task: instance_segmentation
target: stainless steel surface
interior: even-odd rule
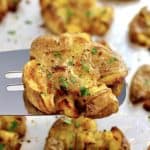
[[[22,80],[19,75],[19,77],[13,77],[9,78],[8,76],[6,79],[6,74],[13,73],[20,73],[25,63],[28,61],[29,57],[29,51],[27,50],[22,50],[18,51],[2,52],[0,52],[0,114],[3,115],[29,115],[24,105],[23,94],[23,90],[20,88],[15,88],[15,86],[19,87],[18,86],[22,85]],[[120,96],[119,97],[119,101],[120,105],[122,104],[125,98],[126,94],[126,87],[124,83],[124,87]],[[8,88],[8,87],[12,87],[13,88]]]
[[[22,50],[20,51],[2,52],[0,52],[0,114],[3,115],[23,115],[28,114],[25,108],[24,104],[22,91],[9,91],[7,90],[7,86],[12,85],[18,85],[22,84],[21,78],[17,78],[9,79],[5,77],[5,74],[9,73],[7,72],[22,70],[23,66],[27,61],[29,56],[28,51],[29,50]]]

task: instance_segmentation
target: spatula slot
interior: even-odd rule
[[[5,78],[9,79],[14,78],[21,78],[22,76],[22,75],[21,71],[11,71],[5,74]]]
[[[9,85],[6,87],[7,91],[23,91],[24,89],[23,85]]]

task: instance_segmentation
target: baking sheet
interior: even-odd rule
[[[143,64],[150,64],[150,52],[143,48],[138,47],[134,45],[130,44],[127,37],[128,25],[134,15],[138,12],[141,7],[146,6],[150,6],[150,0],[143,0],[131,2],[124,2],[120,3],[116,2],[114,3],[107,0],[106,4],[112,5],[115,9],[115,15],[113,25],[108,33],[105,38],[110,44],[114,50],[121,54],[129,69],[129,73],[126,79],[127,87],[129,87],[131,79],[133,75],[137,68]],[[43,23],[40,14],[40,10],[38,0],[22,0],[22,1],[16,14],[11,14],[10,12],[0,25],[0,50],[5,51],[17,49],[24,49],[29,48],[32,41],[34,39],[38,36],[49,32],[42,27]],[[128,96],[128,92],[129,88],[127,88],[127,94],[126,98],[124,102],[120,107],[119,112],[111,116],[97,121],[99,129],[109,129],[113,126],[117,126],[122,129],[129,141],[131,145],[131,150],[145,150],[150,143],[150,119],[148,119],[149,113],[143,110],[140,105],[134,107],[129,101]],[[25,139],[22,146],[22,150],[42,150],[44,145],[47,134],[50,127],[55,120],[57,116],[49,116],[37,117],[27,116],[27,133]],[[14,31],[16,34],[9,34],[9,31]],[[30,21],[30,24],[26,24],[27,20]]]

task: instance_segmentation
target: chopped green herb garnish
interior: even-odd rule
[[[16,31],[14,30],[11,30],[7,32],[9,33],[7,34],[14,35],[16,34]]]
[[[85,87],[81,87],[80,90],[81,97],[82,96],[89,96],[90,95],[89,90],[89,89]]]
[[[25,23],[29,25],[33,23],[32,22],[31,20],[26,20]]]
[[[68,8],[66,11],[67,19],[71,19],[69,18],[72,17],[74,14],[72,10]]]
[[[66,89],[68,88],[68,82],[66,78],[62,77],[60,77],[59,80],[60,86]]]
[[[150,80],[146,79],[144,81],[144,85],[146,86],[150,86]]]
[[[79,74],[80,79],[82,76],[82,74]]]
[[[40,64],[41,65],[38,65],[40,70],[42,71],[40,72],[45,72],[45,68]]]
[[[5,145],[4,144],[0,144],[0,150],[4,150]]]
[[[52,77],[52,73],[48,72],[47,74],[47,78],[50,79]]]
[[[94,56],[97,52],[97,49],[96,48],[92,48],[91,52]]]
[[[111,64],[117,61],[117,58],[113,57],[111,57],[110,59],[109,57],[108,63]]]
[[[12,121],[9,127],[8,126],[8,131],[14,131],[18,126],[18,122],[16,121]]]
[[[80,127],[80,123],[79,122],[75,122],[75,127],[78,128]]]
[[[53,52],[54,57],[61,58],[61,53],[57,51]]]
[[[18,3],[18,0],[13,0],[13,3],[16,4]]]
[[[71,66],[73,66],[74,62],[73,64],[73,60],[69,60],[71,61],[68,61],[68,65]]]
[[[85,72],[89,72],[89,66],[86,64],[82,63],[82,68]]]
[[[101,10],[100,14],[101,12],[101,15],[103,15],[107,12],[106,9],[102,9],[104,10]]]
[[[72,83],[76,83],[76,78],[74,76],[70,76],[70,80]]]
[[[89,11],[86,11],[85,15],[87,16],[85,17],[90,17],[91,15],[91,11],[87,10]]]
[[[71,118],[67,118],[67,117],[63,119],[64,123],[67,123],[65,124],[71,125],[72,123],[72,119]]]

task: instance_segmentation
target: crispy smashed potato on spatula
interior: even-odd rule
[[[57,120],[53,125],[49,132],[49,134],[46,140],[45,146],[44,150],[130,150],[130,147],[128,142],[122,132],[116,127],[112,127],[111,131],[98,131],[97,128],[95,121],[88,118],[79,117],[78,119],[73,119],[65,117]]]
[[[99,6],[97,5],[95,0],[63,0],[65,1],[59,0],[40,0],[41,9],[41,13],[45,24],[47,28],[51,31],[56,34],[58,34],[66,32],[72,33],[81,32],[86,32],[93,35],[103,35],[107,32],[111,25],[113,18],[113,10],[111,7],[107,6]]]
[[[22,138],[24,137],[26,130],[25,117],[17,116],[0,116],[0,149],[3,150],[19,150],[21,146]]]
[[[129,35],[130,39],[132,42],[137,44],[143,46],[150,48],[150,11],[146,8],[148,7],[143,7],[135,17],[134,17],[129,26]]]
[[[46,114],[64,114],[71,117],[77,117],[81,115],[93,118],[98,118],[110,115],[118,110],[118,101],[115,95],[110,87],[123,83],[124,79],[127,74],[127,70],[125,65],[120,57],[116,53],[104,46],[98,43],[91,41],[90,37],[87,34],[82,33],[78,34],[63,34],[58,37],[53,37],[48,35],[37,38],[32,44],[30,52],[31,61],[30,59],[24,67],[23,74],[23,81],[25,89],[25,96],[28,101],[35,107],[42,112]]]
[[[150,111],[150,65],[144,65],[140,67],[137,71],[134,76],[131,84],[130,95],[130,100],[134,103],[143,102],[143,106],[145,109]]]
[[[7,13],[7,12],[12,11],[16,11],[17,8],[19,3],[21,0],[0,0],[0,22],[2,20]]]
[[[123,88],[124,83],[123,82],[119,82],[113,85],[108,86],[112,89],[113,93],[117,96],[119,96]],[[97,42],[101,44],[104,46],[108,49],[111,49],[111,47],[105,40],[101,40]]]

